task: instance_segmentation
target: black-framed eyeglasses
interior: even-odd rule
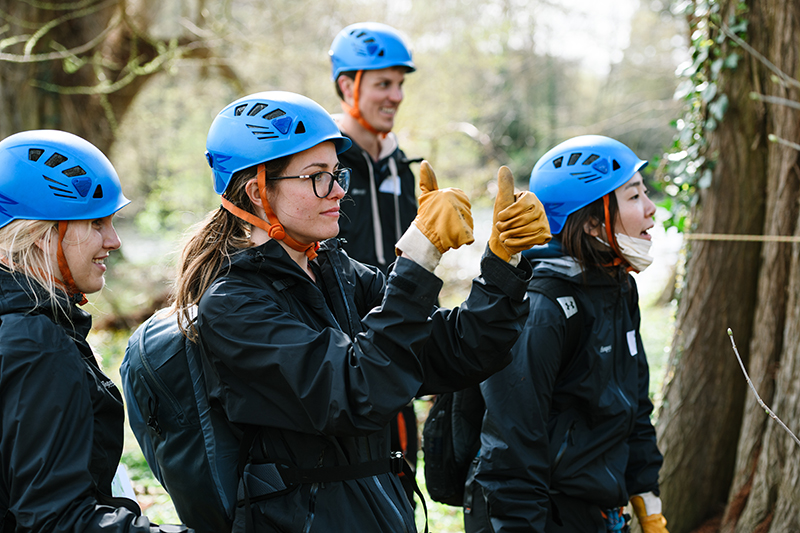
[[[348,191],[351,173],[351,169],[347,168],[342,168],[334,171],[335,172],[322,171],[307,175],[289,176],[279,176],[267,178],[271,180],[294,179],[303,179],[310,178],[315,195],[319,198],[325,198],[331,193],[335,181],[346,192]]]

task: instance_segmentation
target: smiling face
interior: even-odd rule
[[[364,71],[361,79],[359,97],[359,110],[363,118],[378,131],[387,132],[391,131],[394,125],[395,116],[404,97],[403,90],[403,85],[407,69],[403,67],[390,67],[385,69]],[[352,105],[353,101],[347,102]]]
[[[331,193],[325,198],[318,198],[315,194],[310,178],[276,180],[268,196],[268,201],[278,220],[283,226],[289,236],[302,243],[310,243],[334,237],[339,233],[339,203],[345,193],[338,183],[334,183]],[[331,142],[324,142],[293,156],[289,164],[281,175],[288,176],[310,175],[322,171],[333,172],[339,165],[335,145]]]
[[[70,221],[62,243],[63,251],[71,274],[78,290],[87,294],[99,291],[104,285],[104,277],[107,267],[104,263],[108,257],[110,251],[118,249],[121,243],[112,223],[113,215],[99,219],[76,221]],[[57,266],[57,243],[53,240],[50,251],[53,264]],[[56,266],[55,274],[58,279],[63,281],[61,274]]]
[[[615,233],[621,233],[636,238],[650,240],[651,236],[646,232],[654,226],[653,218],[656,210],[655,205],[647,196],[647,190],[641,175],[638,171],[630,180],[615,190],[618,209],[614,225]]]

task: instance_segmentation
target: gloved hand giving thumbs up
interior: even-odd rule
[[[465,244],[470,244],[474,241],[471,208],[467,195],[459,189],[449,188],[439,189],[435,174],[428,161],[422,161],[420,171],[420,188],[419,207],[415,220],[396,245],[398,256],[402,251],[413,260],[430,271],[434,270],[444,252],[450,249],[456,249]]]
[[[493,223],[491,235],[489,239],[489,246],[493,253],[502,259],[516,265],[519,259],[511,260],[515,255],[536,245],[545,244],[552,238],[548,221],[542,204],[532,192],[527,191],[519,193],[515,197],[513,176],[509,168],[503,165],[498,171],[498,191],[494,207]]]

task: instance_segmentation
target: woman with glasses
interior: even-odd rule
[[[242,441],[240,500],[234,518],[233,531],[416,531],[413,511],[397,477],[405,463],[390,450],[388,422],[416,395],[456,389],[480,381],[508,363],[508,353],[524,323],[527,310],[524,294],[531,268],[517,253],[535,242],[545,242],[550,237],[541,205],[530,192],[515,197],[510,189],[497,219],[500,229],[482,261],[482,273],[465,305],[456,310],[434,309],[441,282],[432,272],[443,252],[472,242],[472,220],[467,195],[456,189],[439,189],[428,165],[422,173],[420,212],[411,229],[396,243],[401,254],[387,279],[378,269],[349,259],[337,239],[341,200],[348,187],[349,170],[340,168],[337,155],[351,145],[322,106],[302,96],[285,92],[264,92],[245,97],[224,108],[212,123],[207,140],[207,155],[222,204],[195,232],[181,254],[175,304],[187,323],[186,334],[203,348],[210,401],[221,410]],[[190,310],[197,303],[197,320],[191,324]]]

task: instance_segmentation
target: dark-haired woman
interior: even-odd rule
[[[623,509],[630,501],[645,533],[666,533],[657,479],[662,462],[650,416],[653,407],[648,397],[649,373],[639,330],[640,320],[637,288],[630,271],[641,272],[651,263],[649,234],[655,211],[639,171],[647,164],[621,143],[603,136],[574,137],[549,151],[534,166],[529,187],[544,203],[554,236],[551,242],[524,252],[534,265],[534,283],[539,289],[529,291],[531,311],[524,331],[513,350],[513,363],[480,385],[487,409],[482,428],[481,447],[468,488],[465,518],[466,532],[574,532],[589,533],[627,530]],[[549,289],[542,291],[544,277]]]
[[[414,513],[397,476],[403,459],[391,461],[388,424],[415,395],[455,389],[480,381],[508,362],[508,352],[522,328],[528,308],[524,296],[530,270],[525,259],[516,267],[520,251],[550,238],[542,206],[529,191],[515,198],[511,181],[498,201],[497,230],[482,261],[482,274],[464,305],[454,310],[434,309],[441,282],[432,272],[445,251],[472,242],[472,222],[467,195],[456,189],[438,189],[431,169],[423,163],[419,213],[396,247],[401,254],[387,279],[379,270],[349,259],[338,240],[340,203],[349,185],[349,170],[340,167],[337,155],[350,145],[327,112],[314,102],[300,95],[278,91],[253,94],[230,104],[214,120],[207,139],[208,158],[214,172],[215,191],[222,196],[222,206],[201,224],[182,253],[175,304],[182,314],[198,303],[196,331],[206,359],[208,395],[240,433],[248,456],[240,483],[241,504],[236,511],[232,530],[295,532],[415,532]]]

